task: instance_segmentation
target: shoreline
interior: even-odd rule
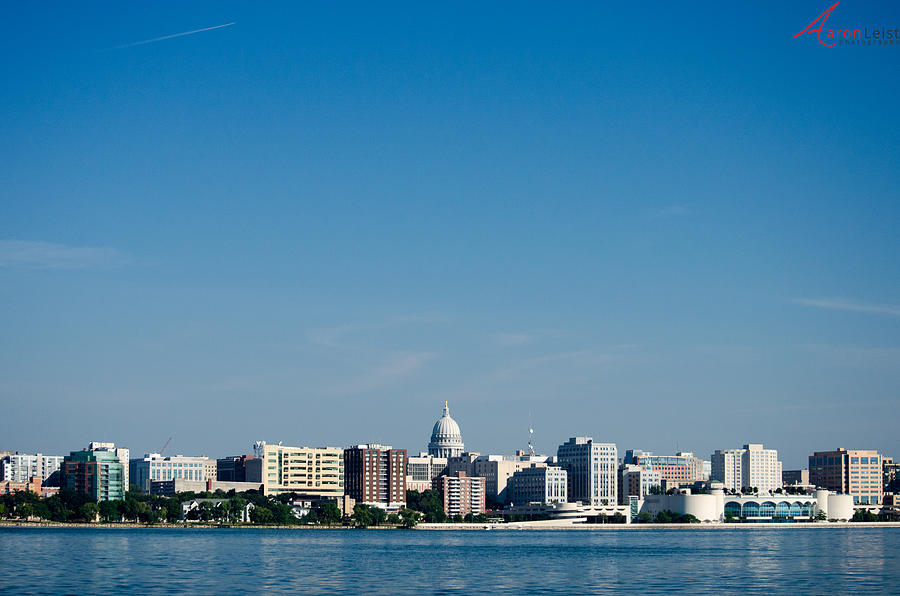
[[[692,531],[804,529],[889,528],[900,529],[900,522],[826,522],[804,523],[773,523],[769,522],[747,523],[664,524],[660,523],[628,524],[595,524],[571,523],[549,520],[545,521],[515,522],[496,524],[460,523],[422,523],[411,530],[438,531],[511,531],[540,530],[602,531],[634,531],[675,530]],[[142,529],[183,530],[188,529],[211,530],[233,529],[240,530],[294,530],[323,531],[370,530],[374,531],[403,530],[402,527],[386,526],[359,528],[348,526],[321,526],[291,525],[287,526],[186,524],[146,524],[126,522],[116,523],[89,523],[0,521],[0,528],[111,529]]]

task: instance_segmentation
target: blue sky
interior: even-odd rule
[[[793,38],[832,3],[806,2],[694,7],[666,3],[574,4],[507,3],[290,5],[259,8],[240,3],[103,4],[9,7],[0,29],[0,312],[0,449],[62,453],[95,440],[114,440],[139,453],[158,449],[173,435],[168,452],[220,456],[246,452],[255,439],[316,446],[378,441],[422,451],[446,398],[471,450],[506,453],[525,446],[530,412],[538,449],[547,453],[576,433],[661,453],[690,449],[701,455],[753,441],[781,450],[786,467],[801,467],[811,450],[872,447],[900,457],[896,415],[900,386],[900,244],[898,238],[900,46],[823,48],[812,35]],[[900,9],[889,4],[842,0],[827,25],[844,28],[900,26]],[[233,22],[229,27],[138,45],[129,44]]]

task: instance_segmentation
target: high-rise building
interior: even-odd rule
[[[460,455],[464,450],[464,446],[459,425],[449,414],[449,410],[448,403],[445,401],[442,417],[434,424],[430,442],[428,446],[428,454],[438,457],[445,458],[454,457]]]
[[[64,458],[63,456],[49,456],[41,454],[27,454],[11,453],[0,457],[0,481],[19,483],[29,482],[33,478],[37,478],[41,481],[45,480],[52,474],[58,470]]]
[[[618,462],[616,445],[612,443],[595,443],[591,437],[574,437],[558,447],[557,458],[558,465],[567,471],[568,483],[568,498],[570,502],[579,502],[594,506],[617,504],[617,474]]]
[[[389,509],[398,509],[406,506],[406,486],[407,454],[406,450],[375,444],[361,444],[344,449],[345,493],[357,503]]]
[[[70,455],[65,457],[60,469],[61,488],[72,490],[96,501],[115,500],[124,500],[125,496],[124,480],[125,476],[125,467],[121,462],[115,451],[104,449],[91,450],[87,449],[82,451],[73,451]]]
[[[567,502],[568,483],[566,470],[556,466],[548,466],[544,464],[533,464],[529,467],[524,468],[514,473],[507,482],[506,494],[510,503],[517,505],[539,504],[543,505]]]
[[[123,484],[127,493],[130,486],[130,450],[127,448],[117,448],[114,442],[89,442],[88,450],[99,451],[107,451],[113,453],[123,466],[124,473]]]
[[[638,465],[646,470],[659,472],[661,479],[669,486],[678,486],[710,479],[704,472],[704,462],[689,452],[679,452],[675,455],[655,455],[649,452],[638,450],[626,450],[623,464]]]
[[[203,456],[189,456],[177,455],[164,457],[158,453],[150,453],[139,459],[132,459],[129,464],[131,482],[146,493],[151,493],[151,481],[167,481],[177,479],[195,482],[203,482],[216,479],[215,475],[210,476],[210,458]],[[212,460],[213,465],[216,460]]]
[[[541,455],[530,456],[521,451],[514,455],[478,455],[471,461],[470,474],[486,479],[486,494],[488,499],[500,503],[510,502],[507,492],[508,480],[518,471],[534,466],[541,467],[547,465],[548,457]],[[448,470],[452,469],[453,465],[448,465]]]
[[[663,482],[662,472],[650,469],[638,464],[623,464],[621,471],[622,480],[619,501],[620,504],[628,504],[628,496],[636,496],[642,498],[650,494],[653,487],[661,487]]]
[[[849,450],[841,448],[833,451],[815,452],[809,457],[809,473],[810,483],[818,487],[853,496],[853,504],[868,505],[882,504],[883,495],[883,473],[881,455],[876,450]]]
[[[448,462],[448,458],[433,456],[425,453],[421,453],[417,456],[409,456],[407,464],[407,490],[413,490],[421,492],[432,488],[432,481],[445,472]]]
[[[782,487],[782,464],[778,459],[777,449],[764,449],[762,444],[746,444],[740,449],[716,450],[711,457],[711,472],[710,479],[722,482],[726,490],[737,491],[754,489],[761,492],[770,492]]]
[[[882,457],[883,483],[883,493],[900,493],[900,463],[894,462],[893,457]]]
[[[342,449],[333,447],[314,448],[306,447],[290,447],[274,444],[267,444],[262,447],[260,460],[261,470],[261,481],[264,486],[264,494],[273,495],[295,493],[302,498],[323,499],[328,498],[341,499],[345,491],[345,467]]]
[[[247,461],[254,459],[254,455],[244,455],[221,458],[217,459],[217,469],[216,480],[227,482],[247,482]]]
[[[458,472],[451,476],[447,475],[438,477],[433,480],[433,488],[437,491],[442,503],[445,514],[450,518],[457,515],[464,516],[469,514],[478,515],[485,511],[485,479],[467,476],[464,472]]]

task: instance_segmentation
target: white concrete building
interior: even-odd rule
[[[514,505],[562,503],[567,502],[567,471],[557,466],[547,466],[543,464],[533,464],[532,466],[515,472],[507,482],[507,489],[508,501]]]
[[[27,483],[31,478],[38,477],[42,481],[46,480],[51,474],[59,469],[64,456],[47,456],[40,453],[36,454],[23,454],[15,453],[6,455],[0,460],[0,481]]]
[[[179,455],[164,457],[158,453],[150,453],[139,459],[130,460],[130,471],[131,481],[143,491],[150,493],[152,481],[181,479],[193,482],[205,482],[209,480],[216,480],[215,475],[209,475],[214,468],[210,466],[210,459],[204,456],[196,457]],[[215,460],[211,460],[214,465]]]
[[[753,522],[778,520],[783,521],[807,521],[813,518],[821,511],[828,520],[846,521],[852,518],[854,512],[853,501],[850,495],[833,493],[827,490],[818,490],[815,494],[799,495],[775,494],[743,495],[725,495],[722,487],[714,484],[709,494],[691,494],[688,489],[673,495],[650,495],[643,500],[640,506],[640,512],[655,515],[662,511],[670,511],[681,514],[690,514],[702,522],[719,522],[729,519]]]
[[[415,490],[421,492],[432,488],[432,481],[439,476],[446,470],[449,458],[434,456],[423,452],[416,456],[409,456],[407,462],[407,477],[406,481],[408,490]]]
[[[618,462],[616,445],[612,443],[595,443],[591,437],[574,437],[558,447],[557,464],[566,470],[568,475],[568,498],[570,502],[580,502],[590,505],[617,505],[617,480]]]
[[[778,459],[777,449],[764,449],[762,444],[747,444],[741,449],[716,450],[711,457],[711,480],[722,482],[726,490],[739,492],[744,488],[752,488],[762,492],[770,492],[782,487],[782,464]]]

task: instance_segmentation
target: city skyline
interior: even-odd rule
[[[322,445],[378,441],[419,452],[429,443],[425,431],[446,399],[465,430],[467,447],[488,454],[526,448],[532,418],[537,450],[548,451],[569,437],[585,435],[629,449],[699,454],[756,442],[779,450],[786,469],[802,468],[811,452],[841,447],[900,453],[893,412],[900,396],[900,257],[896,228],[900,127],[895,100],[897,47],[823,47],[810,35],[794,37],[828,6],[778,3],[688,11],[670,5],[448,6],[259,7],[205,2],[159,7],[61,5],[52,17],[28,4],[10,6],[0,40],[2,93],[0,167],[0,448],[59,454],[88,440],[105,440],[150,453],[174,436],[167,452],[218,455],[246,452],[254,440]],[[841,3],[829,18],[830,27],[900,24],[900,5]]]

